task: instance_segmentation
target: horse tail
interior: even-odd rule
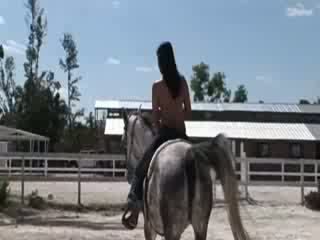
[[[234,239],[239,240],[249,240],[250,238],[243,225],[240,214],[238,200],[237,196],[238,194],[238,186],[235,172],[233,167],[233,163],[235,159],[232,153],[228,139],[221,133],[214,138],[209,141],[204,142],[193,145],[189,150],[188,154],[192,154],[187,157],[193,160],[202,162],[214,168],[221,182],[224,194],[228,216],[234,238]]]

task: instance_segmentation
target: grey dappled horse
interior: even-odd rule
[[[153,156],[144,185],[143,213],[144,219],[144,231],[146,240],[154,240],[157,234],[163,236],[167,240],[179,240],[186,228],[191,224],[193,228],[196,240],[205,240],[207,236],[207,232],[208,224],[212,208],[212,179],[210,173],[211,168],[215,171],[222,184],[229,220],[234,238],[237,240],[248,240],[250,238],[243,226],[240,215],[237,194],[238,189],[236,176],[232,164],[234,158],[230,149],[228,140],[221,134],[209,141],[193,144],[181,139],[173,140],[168,141],[160,146]],[[122,140],[126,148],[126,155],[129,173],[130,176],[136,165],[141,158],[148,144],[152,141],[154,129],[153,129],[149,118],[138,110],[129,114],[124,110],[124,117],[125,129]],[[129,177],[127,181],[131,181]]]

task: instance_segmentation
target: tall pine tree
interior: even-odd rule
[[[30,30],[28,39],[28,43],[26,53],[26,61],[24,64],[24,68],[26,80],[24,86],[21,104],[19,107],[21,110],[21,121],[18,123],[20,128],[36,133],[50,137],[52,147],[57,142],[58,142],[63,132],[66,119],[67,108],[64,101],[61,100],[58,91],[61,86],[59,82],[54,80],[54,73],[51,71],[40,71],[39,67],[40,59],[40,54],[44,40],[47,34],[47,20],[44,14],[44,9],[40,7],[39,0],[27,0],[25,6],[27,10],[26,20]]]
[[[72,108],[76,106],[76,102],[80,101],[80,97],[81,95],[77,84],[81,80],[81,76],[74,77],[74,71],[79,68],[78,59],[78,52],[77,47],[72,35],[69,33],[64,33],[63,39],[61,41],[62,46],[65,51],[66,55],[64,60],[60,59],[59,63],[61,68],[67,73],[67,81],[68,103],[68,111],[69,129],[71,129],[75,124],[76,119],[84,114],[83,108],[74,112],[73,113]]]

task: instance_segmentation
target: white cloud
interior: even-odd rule
[[[109,57],[107,60],[107,64],[114,65],[119,65],[120,64],[120,60],[112,57]]]
[[[306,9],[304,5],[302,3],[298,3],[293,7],[288,7],[286,12],[288,17],[298,17],[309,16],[313,16],[313,9]]]
[[[3,16],[0,16],[0,25],[2,25],[6,23],[6,22]]]
[[[116,0],[115,0],[113,1],[112,2],[112,7],[116,9],[120,7],[120,1]]]
[[[7,40],[3,45],[5,53],[14,54],[22,55],[25,54],[26,48],[26,46],[17,42],[13,40]]]
[[[136,67],[136,71],[139,72],[145,72],[146,73],[154,71],[153,70],[153,68],[149,67]]]

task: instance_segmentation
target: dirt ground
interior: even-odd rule
[[[124,229],[120,221],[122,212],[117,212],[111,216],[107,210],[96,212],[88,212],[82,213],[63,210],[56,210],[50,209],[43,211],[37,211],[25,208],[20,210],[24,218],[13,218],[5,214],[0,214],[0,240],[51,240],[55,239],[64,240],[111,240],[144,239],[143,232],[143,219],[140,218],[138,229],[131,231]],[[320,235],[320,212],[311,211],[300,205],[300,189],[292,187],[250,187],[249,191],[252,198],[257,201],[256,205],[241,204],[241,211],[244,223],[252,239],[276,240],[318,240]],[[82,185],[82,199],[84,204],[120,204],[124,202],[129,189],[128,183],[87,183]],[[53,200],[60,203],[77,203],[77,185],[73,183],[26,183],[26,195],[37,189],[41,197],[47,198],[49,194],[53,195]],[[208,231],[208,239],[225,240],[233,239],[225,211],[223,205],[219,204],[213,208]],[[18,195],[20,191],[20,183],[11,183],[10,188],[12,194]],[[194,239],[191,226],[183,234],[182,239]],[[218,186],[218,198],[222,199],[221,190]]]

